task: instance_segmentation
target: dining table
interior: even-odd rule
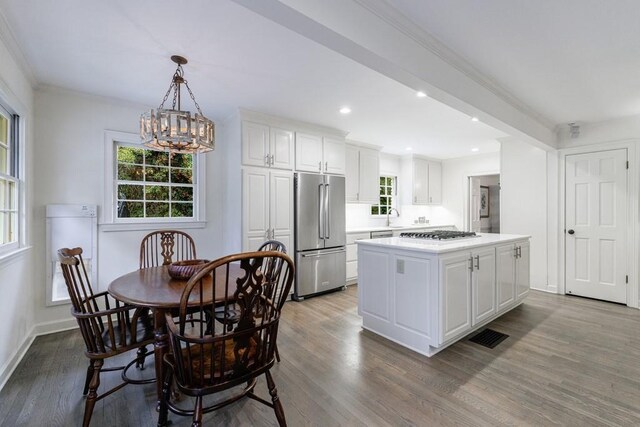
[[[173,279],[168,272],[168,266],[164,265],[136,270],[121,276],[112,281],[108,287],[108,293],[115,298],[125,303],[138,307],[148,308],[152,311],[154,320],[154,349],[158,406],[162,397],[162,387],[165,375],[163,359],[169,348],[169,338],[166,325],[165,314],[179,308],[182,294],[188,280]],[[243,271],[238,264],[229,264],[228,277],[226,268],[216,269],[216,288],[214,294],[212,287],[212,275],[204,275],[202,287],[203,303],[223,304],[225,300],[232,297],[236,289],[236,279],[244,275]],[[201,302],[198,295],[192,294],[187,306],[196,306]],[[215,301],[211,300],[213,295],[215,295]]]

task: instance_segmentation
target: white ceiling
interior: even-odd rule
[[[510,0],[386,0],[393,6],[448,47],[471,63],[475,68],[539,113],[557,124],[600,121],[640,113],[640,26],[637,21],[640,14],[640,0],[564,0],[560,1]]]
[[[470,155],[472,147],[480,148],[480,153],[500,150],[495,139],[506,135],[482,123],[473,123],[468,116],[429,98],[417,98],[412,90],[229,1],[189,1],[186,10],[176,13],[176,2],[164,0],[124,1],[73,0],[0,0],[0,11],[5,17],[38,82],[89,93],[128,100],[154,106],[160,103],[175,67],[168,56],[179,53],[189,59],[185,75],[204,113],[215,120],[226,119],[239,107],[325,125],[350,132],[349,138],[383,146],[386,153],[407,154],[406,147],[412,147],[414,152],[438,158],[449,158]],[[349,116],[339,115],[338,108],[349,105],[353,111]],[[173,19],[178,25],[168,25]]]

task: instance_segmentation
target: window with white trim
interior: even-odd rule
[[[181,154],[151,150],[140,146],[120,142],[116,142],[115,156],[116,170],[116,218],[120,219],[145,218],[156,218],[188,220],[194,218],[195,192],[196,194],[194,159],[193,154]]]
[[[387,215],[388,211],[395,206],[396,186],[396,177],[392,176],[379,176],[379,203],[371,205],[371,215]]]
[[[19,163],[19,146],[18,142],[19,118],[16,114],[11,113],[8,108],[0,103],[0,252],[18,248],[20,237],[20,211],[21,201],[19,200],[21,184],[18,167]]]
[[[117,131],[105,130],[104,136],[105,148],[105,177],[104,208],[101,212],[100,228],[104,231],[147,230],[162,228],[202,228],[206,226],[205,217],[205,189],[206,162],[203,154],[181,154],[157,151],[148,149],[142,145],[138,134]]]

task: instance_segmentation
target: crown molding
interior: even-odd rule
[[[35,76],[33,69],[27,59],[19,45],[15,36],[4,14],[0,11],[0,39],[5,45],[30,84],[33,90],[37,89],[39,83]]]
[[[436,55],[445,62],[511,106],[549,129],[555,129],[556,123],[536,111],[521,101],[491,78],[483,74],[469,62],[449,48],[401,12],[386,0],[352,0],[414,41],[425,49]]]

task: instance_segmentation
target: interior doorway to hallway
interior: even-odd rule
[[[500,233],[500,174],[489,174],[491,175],[469,176],[469,190],[468,217],[469,231],[488,233]]]

